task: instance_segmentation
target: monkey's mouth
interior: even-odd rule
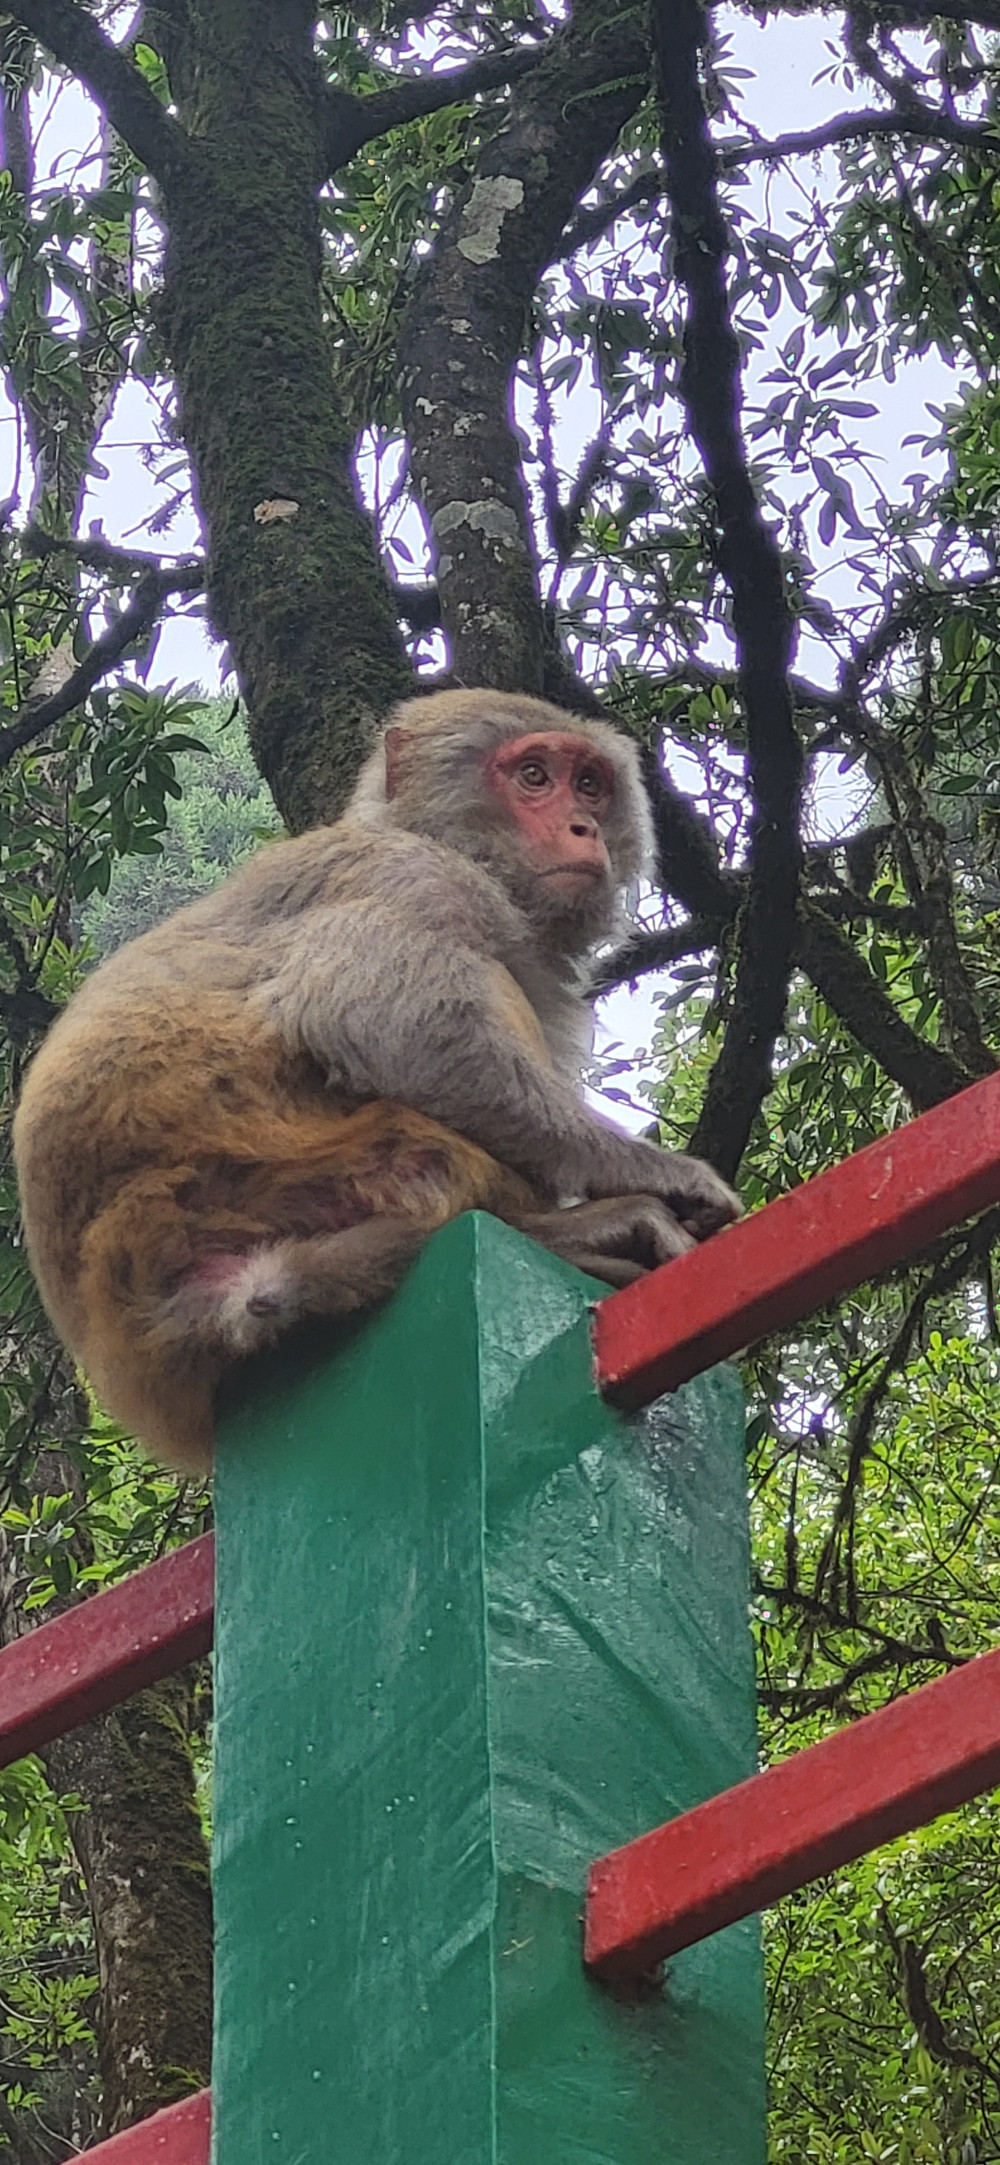
[[[567,875],[580,876],[601,881],[606,877],[605,867],[575,862],[553,866],[543,869],[540,874],[541,877],[563,877]]]

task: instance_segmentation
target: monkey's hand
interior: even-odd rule
[[[642,1197],[659,1201],[690,1237],[701,1240],[741,1214],[739,1199],[716,1172],[700,1160],[627,1136],[588,1107],[552,1065],[538,1021],[519,985],[489,954],[444,933],[444,902],[456,900],[447,885],[442,896],[442,930],[428,931],[419,920],[428,910],[432,865],[414,891],[414,923],[400,942],[395,914],[376,902],[338,912],[337,971],[331,979],[322,913],[317,911],[306,958],[298,945],[270,989],[271,1009],[289,1043],[306,1047],[324,1068],[333,1088],[361,1100],[384,1098],[404,1104],[453,1128],[526,1179],[539,1195],[562,1201]],[[311,923],[307,914],[298,928],[303,939]]]
[[[696,1245],[665,1205],[650,1195],[604,1198],[600,1200],[527,1215],[520,1223],[520,1229],[564,1260],[616,1287],[623,1286]]]
[[[657,1197],[693,1241],[703,1240],[743,1214],[743,1206],[738,1196],[709,1164],[684,1152],[667,1152],[648,1142],[636,1140],[629,1145],[635,1187]],[[628,1178],[627,1189],[632,1192],[633,1178]]]

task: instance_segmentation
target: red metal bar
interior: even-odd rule
[[[210,2092],[205,2090],[158,2113],[85,2152],[92,2165],[209,2165],[210,2133]]]
[[[826,1302],[915,1251],[935,1237],[1000,1200],[1000,1077],[1000,1073],[974,1085],[598,1305],[594,1337],[598,1379],[607,1396],[627,1409],[641,1406],[771,1331],[793,1325]]]
[[[0,1767],[5,1766],[121,1702],[209,1651],[212,1641],[214,1597],[214,1541],[208,1533],[35,1630],[0,1651]]]
[[[776,1901],[779,1897],[1000,1784],[1000,1650],[988,1652],[602,1858],[590,1869],[584,1959],[596,1973],[615,1982],[633,1978],[680,1949]]]

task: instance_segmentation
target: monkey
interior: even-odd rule
[[[340,821],[264,847],[223,883],[121,948],[82,983],[29,1066],[13,1134],[28,1254],[50,1318],[107,1410],[154,1456],[187,1471],[209,1468],[218,1387],[237,1366],[312,1316],[347,1317],[387,1297],[432,1231],[469,1208],[492,1212],[608,1284],[624,1285],[738,1215],[739,1200],[707,1164],[624,1134],[586,1104],[579,1081],[593,1026],[584,988],[588,959],[619,925],[622,895],[651,857],[651,817],[634,745],[611,727],[512,693],[454,691],[414,697],[393,710]]]

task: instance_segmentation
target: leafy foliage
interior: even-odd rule
[[[744,19],[708,21],[700,75],[729,243],[726,303],[744,373],[715,404],[747,452],[746,479],[776,543],[796,640],[790,702],[806,768],[802,883],[786,1026],[739,1176],[753,1207],[996,1064],[1000,1019],[997,504],[1000,499],[997,58],[989,21],[893,8],[824,19],[811,51],[829,106],[818,126],[774,139],[760,123]],[[663,878],[608,982],[663,968],[652,1078],[608,1077],[646,1092],[670,1144],[695,1132],[727,1037],[747,1020],[744,956],[764,813],[759,735],[732,626],[737,557],[716,479],[698,463],[684,360],[692,321],[664,155],[663,100],[646,65],[564,228],[538,257],[507,211],[488,247],[453,242],[461,209],[519,147],[556,141],[550,194],[581,110],[595,130],[622,86],[565,80],[583,0],[553,38],[551,13],[511,0],[435,11],[362,1],[322,15],[301,76],[331,140],[314,248],[319,353],[274,356],[313,478],[353,459],[375,516],[387,617],[399,603],[413,662],[425,673],[456,651],[466,620],[430,538],[435,496],[504,508],[529,565],[538,679],[572,700],[584,678],[669,775],[656,803]],[[178,428],[209,364],[168,357],[156,289],[173,179],[151,189],[165,115],[212,143],[199,99],[212,68],[176,28],[199,7],[146,16],[119,117],[73,174],[34,170],[51,74],[13,17],[0,30],[6,165],[0,177],[1,360],[20,442],[0,551],[0,1015],[6,1100],[32,1043],[94,959],[215,879],[278,823],[230,706],[150,686],[156,617],[192,607],[205,567],[113,549],[87,523],[101,480],[101,436],[119,396],[144,398],[156,544],[190,516],[190,475]],[[1000,1357],[990,1218],[747,1361],[763,1750],[777,1756],[971,1656],[994,1635],[1000,1565],[995,1419]],[[955,2165],[1000,2161],[995,1825],[986,1799],[787,1902],[769,1921],[773,2160]],[[0,1384],[5,1550],[25,1623],[202,1527],[206,1499],[143,1468],[53,1352],[23,1263],[10,1177],[0,1176]],[[97,2123],[91,1938],[70,1841],[74,1815],[32,1763],[4,1777],[0,1878],[0,2144],[35,2165],[86,2143]],[[347,618],[358,727],[381,705],[366,544],[340,552],[345,597],[309,587],[326,561],[274,454],[285,512],[270,525],[226,436],[264,342],[240,311],[216,318],[209,280],[197,300],[220,385],[199,481],[212,551],[265,566],[244,615],[231,577],[225,614],[258,758],[273,780],[288,731],[260,726],[266,680],[312,719],[302,759],[318,774],[323,674],[298,674],[316,624]],[[409,408],[400,357],[423,312],[452,344]],[[453,408],[441,473],[405,439],[447,380]],[[936,405],[898,456],[900,390],[933,362]],[[780,70],[790,26],[776,9],[759,24],[761,72]],[[482,566],[482,620],[506,625],[499,552]],[[281,251],[270,292],[292,277],[294,218],[275,197]],[[513,357],[497,393],[481,392],[475,365],[500,346]],[[288,139],[287,200],[320,153]],[[311,399],[322,376],[337,429],[318,445]],[[250,632],[273,602],[278,626],[264,667]],[[248,127],[240,147],[248,172],[265,144]],[[520,472],[506,469],[510,399]],[[435,78],[459,73],[450,103]]]

